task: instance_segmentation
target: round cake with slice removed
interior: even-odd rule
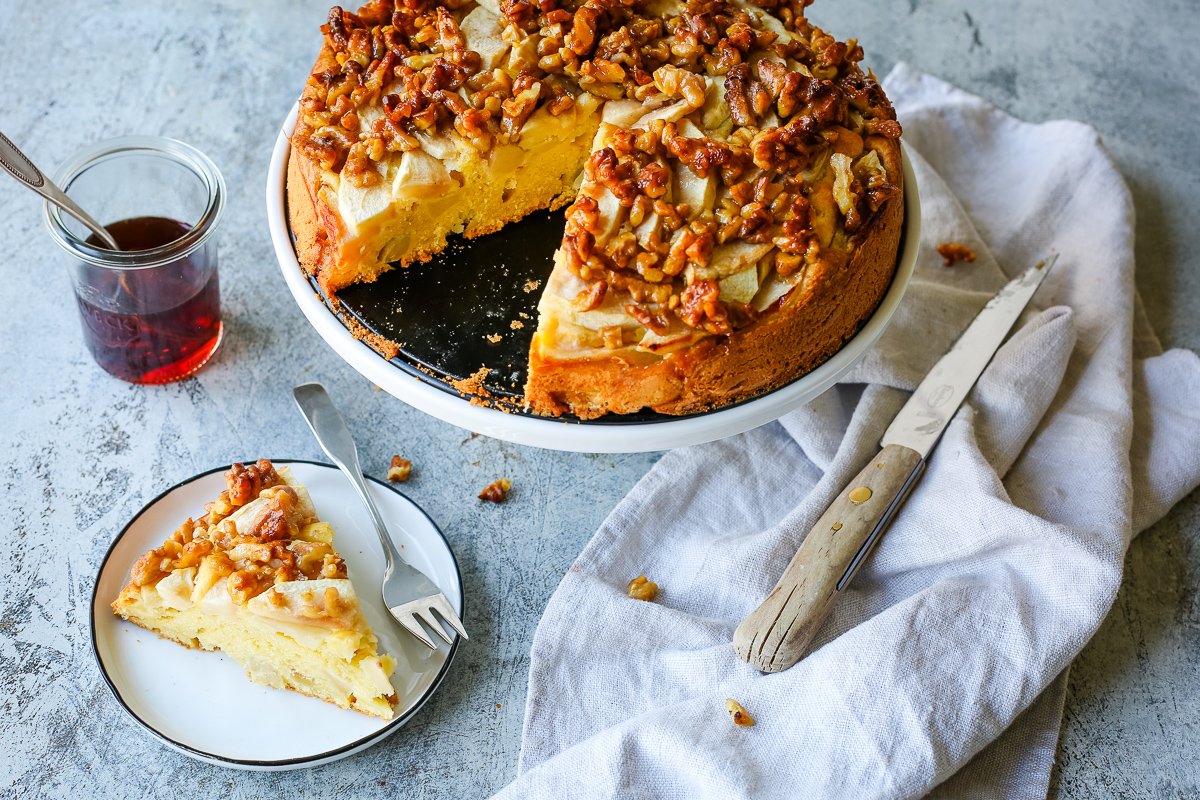
[[[806,0],[451,0],[393,0],[369,4],[353,14],[336,7],[323,28],[325,43],[301,100],[288,174],[289,211],[300,261],[331,297],[341,288],[426,259],[446,246],[448,234],[482,235],[538,209],[569,204],[562,244],[548,268],[530,351],[525,403],[535,413],[590,418],[650,409],[671,415],[697,412],[752,398],[809,372],[838,350],[873,312],[891,283],[903,224],[903,175],[895,114],[873,75],[859,68],[862,51],[855,41],[838,42],[805,19]]]

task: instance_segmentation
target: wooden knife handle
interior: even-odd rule
[[[800,661],[828,613],[838,592],[845,587],[864,561],[924,469],[924,461],[920,453],[898,444],[884,447],[836,498],[801,544],[779,581],[761,605],[744,619],[736,630],[732,641],[737,654],[755,668],[765,672],[780,672]]]

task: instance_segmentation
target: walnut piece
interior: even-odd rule
[[[947,267],[951,267],[960,261],[965,261],[972,264],[976,259],[976,254],[974,250],[965,244],[958,242],[945,242],[937,245],[937,252],[943,257],[943,266]]]
[[[753,726],[755,722],[742,705],[735,700],[731,698],[726,700],[726,707],[735,725],[743,727],[748,727]]]
[[[498,504],[506,501],[507,495],[511,488],[511,481],[505,476],[494,481],[484,488],[478,496],[479,499]]]
[[[405,482],[410,478],[412,471],[412,462],[398,455],[393,455],[390,462],[387,474],[387,480],[393,482]]]
[[[228,491],[227,500],[235,506],[241,506],[257,498],[264,489],[279,484],[281,480],[270,461],[265,459],[259,459],[255,464],[248,467],[240,463],[234,463],[225,475]]]
[[[634,599],[646,601],[652,601],[657,597],[658,591],[658,587],[656,583],[648,580],[645,575],[641,575],[630,581],[627,587],[627,592],[628,596]]]

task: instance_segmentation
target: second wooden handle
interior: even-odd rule
[[[734,634],[733,643],[738,655],[757,669],[767,672],[778,672],[793,666],[804,654],[826,616],[845,576],[847,582],[867,554],[921,472],[923,461],[919,453],[903,446],[889,445],[881,450],[838,496],[809,533],[772,591],[759,607],[744,619]]]

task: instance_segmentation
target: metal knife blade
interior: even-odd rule
[[[938,361],[891,424],[881,441],[881,449],[843,489],[813,526],[770,594],[739,625],[733,635],[733,648],[747,663],[767,673],[788,669],[804,655],[833,604],[869,556],[924,470],[925,460],[967,394],[989,362],[1057,258],[1053,255],[1009,283],[984,308],[948,352]]]
[[[953,346],[932,368],[891,423],[880,442],[882,446],[894,444],[907,447],[927,457],[963,401],[1058,258],[1056,253],[1027,270],[1004,287],[985,306]]]

